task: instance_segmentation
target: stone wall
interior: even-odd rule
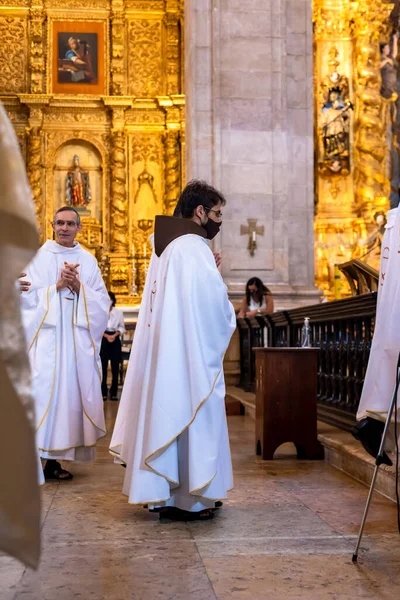
[[[223,256],[223,275],[233,298],[241,297],[247,278],[258,275],[273,291],[278,308],[318,302],[318,294],[314,288],[313,213],[313,162],[312,27],[311,0],[217,0],[187,0],[185,11],[185,69],[187,104],[187,178],[200,177],[212,182],[226,194],[228,203],[224,210],[224,225],[216,243]],[[257,237],[258,247],[253,258],[247,249],[248,237],[241,234],[241,225],[247,225],[247,219],[257,219],[257,225],[264,226],[264,236]]]

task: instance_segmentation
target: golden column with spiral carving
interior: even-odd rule
[[[380,55],[379,44],[381,37],[389,27],[389,16],[394,5],[381,0],[359,0],[353,13],[355,41],[355,79],[356,97],[355,150],[354,154],[355,166],[354,178],[357,208],[368,226],[372,224],[375,210],[388,210],[390,188],[387,157],[389,151],[386,134],[387,126],[385,119],[387,101],[381,96]]]
[[[125,5],[124,0],[112,0],[111,5],[111,78],[112,94],[120,96],[124,94],[125,88],[125,70],[124,55],[125,33]]]
[[[39,0],[32,0],[32,6],[30,10],[30,34],[31,38],[30,53],[30,83],[31,93],[36,94],[40,94],[45,92],[45,63],[43,45],[43,26],[45,19],[45,15],[43,2]]]
[[[110,98],[106,102],[112,107],[113,117],[113,128],[111,133],[110,172],[111,183],[110,188],[111,195],[110,202],[111,206],[110,231],[110,283],[112,291],[120,296],[128,296],[130,291],[129,246],[129,226],[127,180],[127,167],[126,160],[127,142],[124,127],[124,117],[125,109],[132,104],[130,99],[119,98],[114,100]]]
[[[45,229],[44,224],[44,207],[42,199],[42,180],[41,157],[41,148],[42,138],[40,128],[36,126],[37,127],[27,127],[26,131],[28,136],[27,153],[27,171],[32,192],[34,202],[39,233],[41,243],[44,242]]]

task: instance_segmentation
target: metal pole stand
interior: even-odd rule
[[[400,367],[398,362],[397,367],[397,375],[395,384],[384,429],[378,454],[376,458],[375,468],[365,508],[355,551],[352,557],[352,562],[357,562],[359,550],[368,514],[379,468],[382,463],[382,461],[384,450],[384,446],[392,416],[397,400],[397,396],[400,378]]]

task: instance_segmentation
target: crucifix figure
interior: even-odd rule
[[[250,251],[250,255],[254,256],[257,245],[257,235],[264,236],[264,226],[257,226],[257,219],[247,219],[248,223],[248,226],[241,225],[241,235],[248,235],[249,242],[248,243],[248,250]]]

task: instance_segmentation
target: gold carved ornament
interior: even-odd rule
[[[41,136],[40,129],[35,127],[36,128],[27,128],[28,140],[28,153],[27,171],[35,207],[37,222],[41,239],[43,242],[43,234],[44,236],[42,217],[43,218],[42,185],[41,152]]]
[[[30,8],[30,38],[31,42],[30,47],[30,65],[31,93],[44,93],[44,80],[45,64],[43,46],[43,25],[45,17],[45,14],[42,7]]]
[[[128,38],[129,42],[128,70],[129,78],[129,94],[138,97],[154,97],[162,94],[162,32],[161,21],[141,20],[134,20],[129,22]]]
[[[123,95],[125,86],[125,55],[124,51],[125,41],[125,23],[124,0],[112,0],[111,25],[111,93],[114,95]]]
[[[166,214],[172,215],[180,193],[180,182],[181,178],[180,173],[180,158],[179,135],[179,131],[171,130],[166,133],[164,138],[165,148],[165,210]]]
[[[0,24],[0,35],[1,39],[0,52],[0,90],[9,93],[22,93],[26,91],[27,65],[27,19],[24,17],[9,17],[5,18],[1,15]]]
[[[388,153],[386,134],[386,128],[384,118],[384,100],[381,94],[380,60],[379,41],[381,36],[386,30],[392,5],[376,0],[372,2],[368,0],[360,0],[357,5],[354,28],[355,38],[355,78],[357,102],[356,118],[355,153],[355,173],[356,199],[357,207],[368,222],[372,221],[374,209],[387,208],[390,186],[388,178],[386,158]]]
[[[111,247],[114,252],[128,252],[128,243],[129,238],[128,231],[128,202],[126,190],[126,177],[125,136],[122,131],[114,131],[112,134],[111,151]]]

